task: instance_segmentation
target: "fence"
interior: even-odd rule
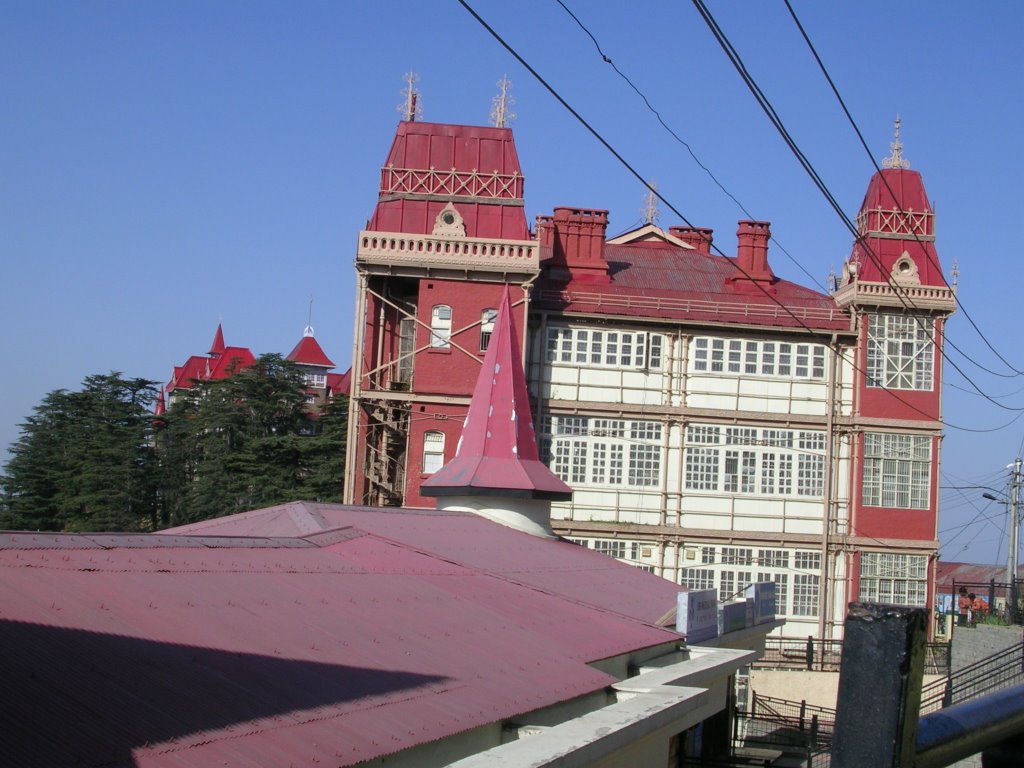
[[[805,639],[799,638],[767,637],[764,656],[752,665],[753,669],[772,670],[799,670],[823,672],[839,672],[843,646],[843,640],[822,640],[809,636]],[[935,674],[948,675],[950,668],[950,644],[943,642],[926,644],[925,674]]]
[[[946,679],[936,681],[921,688],[921,713],[923,714],[971,700],[987,693],[1024,682],[1024,638],[1020,644],[1013,646],[947,675]]]

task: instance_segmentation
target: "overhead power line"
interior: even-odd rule
[[[867,242],[859,233],[856,227],[846,214],[832,192],[790,134],[771,102],[746,68],[739,54],[702,0],[691,0],[698,11],[757,102],[806,172],[844,224],[883,274],[885,269],[877,255]],[[921,317],[913,315],[920,327],[947,362],[983,397],[1001,409],[1024,413],[1024,407],[1016,408],[999,402],[984,391],[952,360],[941,346],[935,343],[934,335],[929,330]],[[887,275],[887,281],[896,296],[908,311],[918,309],[906,295],[906,290],[894,282],[891,275]]]
[[[459,4],[563,106],[621,165],[685,223],[689,226],[694,226],[684,215],[651,184],[584,118],[494,29],[464,0],[458,0]],[[791,310],[763,287],[733,259],[728,259],[717,246],[712,246],[717,253],[726,258],[728,263],[754,284],[768,300],[780,307],[796,324],[811,336],[828,338],[830,334],[810,327]],[[894,391],[885,387],[879,388],[910,409],[949,428],[972,433],[988,433],[1004,429],[1024,415],[1024,410],[1008,423],[992,428],[974,428],[953,424],[926,412],[901,397]],[[867,373],[851,361],[850,366],[863,375]]]
[[[870,160],[880,175],[881,170],[864,137],[805,29],[796,14],[789,0],[784,0],[786,7],[817,63]],[[953,293],[955,303],[987,346],[1016,376],[1024,375],[1024,372],[1014,366],[1001,355],[978,326],[958,296]],[[935,264],[934,260],[916,233],[910,228],[925,256],[937,270],[947,288],[952,288],[939,265]],[[983,370],[998,376],[1007,376],[992,371],[976,362],[968,356],[963,356]],[[882,175],[882,180],[893,199],[899,205],[897,197],[886,179]],[[904,219],[908,219],[908,214],[900,206],[899,213]],[[956,349],[963,354],[962,350]]]

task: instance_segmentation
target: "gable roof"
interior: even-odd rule
[[[669,609],[678,586],[571,543],[539,539],[468,514],[299,504],[209,521],[173,532],[146,535],[0,534],[0,562],[9,592],[0,626],[0,670],[11,702],[4,754],[16,764],[161,767],[165,766],[286,764],[291,760],[350,766],[605,688],[615,679],[590,664],[629,651],[678,641],[678,635],[637,616],[639,602]]]

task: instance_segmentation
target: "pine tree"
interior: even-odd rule
[[[0,527],[28,529],[77,531],[148,530],[156,525],[156,470],[151,439],[151,409],[157,393],[153,382],[142,379],[127,379],[118,373],[86,377],[81,392],[57,390],[48,394],[21,426],[21,438],[12,446],[3,481],[5,501],[0,511]]]

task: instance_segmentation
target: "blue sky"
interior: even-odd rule
[[[131,2],[55,3],[0,0],[0,352],[0,447],[17,439],[19,423],[48,390],[77,387],[86,375],[114,370],[166,382],[173,365],[207,349],[220,319],[229,343],[285,353],[301,337],[312,295],[315,335],[342,371],[350,363],[356,235],[372,211],[380,167],[393,136],[404,72],[417,71],[425,121],[485,124],[500,76],[513,80],[515,128],[530,218],[561,204],[608,208],[616,234],[639,222],[643,193],[637,182],[455,2]],[[904,154],[922,175],[937,212],[938,251],[947,274],[959,262],[959,298],[990,341],[1015,367],[1024,370],[1019,334],[1018,245],[1024,155],[1019,140],[1024,63],[1017,54],[1024,7],[1014,3],[890,2],[826,3],[793,0],[793,5],[878,160],[888,154],[894,116],[902,116]],[[627,73],[721,183],[758,219],[768,220],[779,243],[819,282],[848,255],[852,238],[769,124],[690,3],[567,1],[619,68]],[[513,3],[477,0],[473,7],[694,224],[715,228],[717,245],[734,253],[736,221],[746,217],[656,121],[633,91],[600,59],[592,42],[554,0]],[[781,1],[708,4],[751,72],[849,216],[855,215],[873,169]],[[980,434],[948,429],[943,446],[943,485],[1004,487],[1007,464],[1022,450],[1023,419],[1004,429]],[[986,506],[977,489],[943,493],[943,558],[1005,563],[1005,517],[1001,505]],[[1010,408],[1024,408],[1024,382],[993,355],[960,313],[950,322],[949,337],[997,376],[949,353],[982,389]],[[944,417],[952,424],[983,429],[1003,426],[1018,414],[956,388],[971,386],[948,367]],[[784,277],[809,285],[811,280],[773,245],[772,265]],[[679,223],[663,209],[662,225]]]

